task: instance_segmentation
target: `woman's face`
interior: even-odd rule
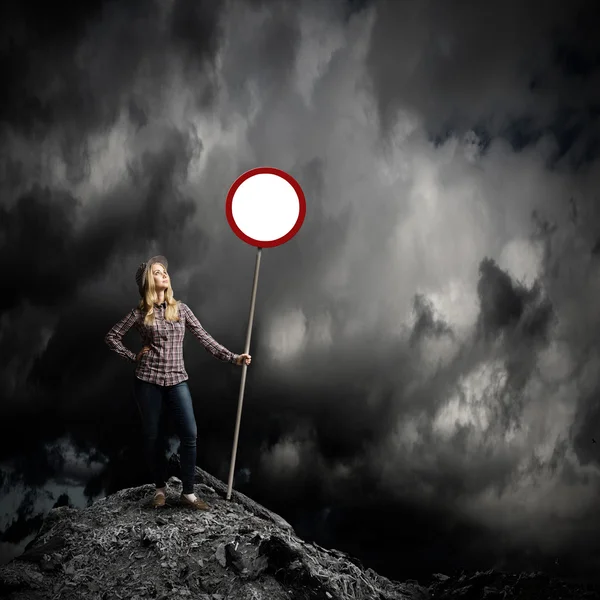
[[[166,290],[169,286],[169,278],[165,268],[159,263],[155,263],[157,264],[152,265],[152,274],[154,279],[154,283],[156,291]]]

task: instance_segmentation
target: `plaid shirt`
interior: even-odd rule
[[[169,386],[177,384],[188,379],[188,375],[185,369],[183,355],[183,341],[186,326],[209,352],[222,361],[234,362],[240,357],[218,343],[205,331],[196,317],[185,303],[178,302],[180,322],[165,321],[166,302],[154,305],[155,324],[149,327],[143,323],[144,316],[138,307],[133,309],[106,334],[105,343],[119,355],[136,365],[135,375],[138,379],[163,386]],[[150,350],[142,355],[139,362],[136,362],[136,354],[124,346],[121,340],[124,335],[133,325],[139,332],[144,346],[149,346]]]

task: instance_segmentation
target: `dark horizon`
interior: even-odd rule
[[[599,283],[600,279],[600,48],[597,34],[600,6],[583,0],[547,2],[543,12],[524,2],[445,2],[236,0],[225,4],[193,0],[67,3],[38,6],[27,0],[3,4],[0,28],[3,97],[0,101],[0,262],[9,291],[0,300],[0,563],[15,555],[56,501],[82,506],[102,493],[144,483],[139,416],[131,394],[133,367],[108,349],[103,336],[139,302],[134,276],[139,263],[156,254],[166,255],[175,297],[189,305],[207,331],[231,352],[243,353],[256,251],[233,234],[225,216],[226,191],[243,171],[266,164],[289,172],[305,191],[307,211],[301,230],[283,246],[263,250],[236,468],[236,487],[287,519],[303,536],[350,553],[385,576],[400,579],[445,570],[545,570],[564,577],[587,577],[600,570],[600,409]],[[241,369],[211,357],[188,330],[183,347],[198,428],[198,466],[227,481]],[[140,339],[133,330],[123,340],[136,353]]]

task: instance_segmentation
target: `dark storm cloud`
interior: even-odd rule
[[[44,5],[27,1],[4,4],[7,18],[2,20],[2,47],[0,63],[6,67],[5,72],[3,103],[0,107],[0,121],[26,132],[44,132],[59,126],[66,134],[64,150],[68,152],[85,136],[89,129],[108,126],[116,120],[128,96],[138,110],[159,99],[163,92],[156,86],[169,68],[169,51],[185,55],[188,67],[198,75],[214,55],[218,46],[219,33],[218,24],[222,3],[174,0],[167,23],[162,23],[166,4],[152,1],[139,1],[123,3],[106,0],[80,3],[66,1]]]
[[[135,248],[140,239],[151,239],[160,236],[175,258],[180,256],[179,236],[183,225],[195,210],[192,201],[173,191],[174,180],[186,178],[189,161],[199,143],[178,131],[162,131],[164,146],[158,153],[144,152],[129,168],[134,187],[125,190],[121,189],[106,203],[114,205],[114,211],[106,210],[106,206],[82,227],[78,227],[78,218],[85,202],[66,192],[36,185],[31,190],[15,200],[14,204],[7,209],[0,207],[0,268],[13,285],[13,292],[2,296],[0,310],[4,312],[19,306],[24,302],[37,307],[55,307],[74,296],[81,287],[92,281],[105,269],[114,249]],[[14,351],[15,334],[8,335],[0,343],[0,352],[6,357]],[[6,327],[10,330],[12,325],[7,322]]]
[[[274,110],[262,105],[260,113],[267,122],[280,112],[276,105],[281,101],[278,92],[280,91],[287,95],[294,73],[294,66],[300,39],[298,20],[298,6],[286,1],[266,2],[237,2],[223,31],[228,41],[226,51],[221,54],[223,83],[227,90],[227,94],[223,99],[221,118],[227,123],[238,112],[246,115],[258,93],[261,98],[261,105],[270,97]],[[264,126],[259,124],[256,129],[264,135]],[[268,128],[278,127],[276,123],[270,122]],[[255,144],[257,148],[261,146],[260,140],[256,140]]]
[[[7,84],[8,95],[3,113],[3,121],[10,122],[11,127],[21,127],[28,131],[35,127],[42,131],[60,124],[62,128],[72,123],[77,127],[96,126],[114,118],[113,112],[118,108],[119,87],[119,66],[127,81],[135,65],[130,60],[135,53],[122,53],[117,42],[114,47],[116,54],[108,58],[104,52],[103,58],[111,63],[98,64],[91,61],[89,56],[78,57],[76,51],[83,40],[87,37],[89,28],[95,20],[102,19],[113,4],[100,2],[78,3],[65,2],[42,7],[25,2],[10,5],[11,19],[4,21],[6,30],[3,37],[7,42],[1,59],[12,66]],[[109,75],[108,65],[115,67],[110,87],[106,78],[103,84],[101,77]],[[92,82],[93,76],[100,85],[98,89],[94,89]],[[103,87],[105,94],[98,94]],[[121,59],[117,62],[113,59],[117,56]],[[83,64],[77,59],[83,57]]]
[[[5,125],[8,121],[12,127],[30,131],[36,122],[48,125],[57,117],[54,113],[59,107],[47,102],[40,94],[59,73],[64,76],[64,72],[60,68],[78,40],[84,35],[86,25],[101,14],[102,2],[92,2],[78,3],[65,1],[42,5],[31,2],[9,2],[3,3],[0,24],[0,38],[1,42],[0,63],[4,77],[2,100],[0,106],[0,119]],[[73,108],[68,103],[70,95],[64,94],[61,99],[65,102],[64,109]]]
[[[249,80],[256,76],[261,86],[274,84],[283,85],[292,74],[292,69],[299,41],[299,33],[297,19],[297,11],[293,9],[290,3],[279,2],[265,3],[261,5],[264,15],[259,24],[260,35],[256,37],[251,29],[239,30],[240,35],[244,36],[248,39],[252,38],[256,41],[248,46],[244,56],[237,56],[235,62],[235,70],[242,76],[246,76]]]
[[[219,48],[219,38],[220,30],[218,26],[222,3],[216,3],[209,0],[179,0],[174,3],[170,18],[171,35],[175,46],[182,50],[186,57],[194,61],[199,61],[205,58],[212,58]]]
[[[502,132],[519,119],[533,119],[536,135],[540,128],[554,122],[558,111],[565,108],[585,111],[598,103],[597,86],[598,74],[592,70],[599,59],[597,37],[593,31],[598,19],[598,5],[584,0],[566,3],[556,0],[544,4],[543,11],[538,4],[512,0],[508,2],[397,2],[379,1],[368,59],[369,70],[372,75],[385,132],[395,122],[397,109],[409,109],[423,115],[427,127],[435,134],[450,130],[465,131],[480,123],[493,133]]]
[[[0,207],[0,233],[2,241],[1,264],[2,271],[11,279],[14,285],[12,294],[5,294],[0,301],[0,310],[7,311],[19,305],[25,300],[48,305],[60,303],[67,296],[71,295],[80,284],[77,278],[73,277],[73,270],[77,263],[75,250],[74,225],[78,201],[68,193],[55,192],[35,186],[31,191],[17,200],[13,207],[7,210]]]
[[[436,318],[431,303],[421,293],[415,296],[414,304],[415,318],[415,323],[412,330],[410,340],[413,342],[425,336],[433,336],[438,337],[444,335],[452,336],[452,329],[445,323],[441,320]]]
[[[535,285],[530,289],[512,281],[509,274],[501,270],[492,259],[484,259],[480,265],[480,278],[477,288],[481,310],[479,322],[482,334],[496,336],[505,329],[512,328],[519,326],[523,333],[523,337],[546,337],[553,316],[551,303],[548,299],[542,297],[542,291],[539,285]]]

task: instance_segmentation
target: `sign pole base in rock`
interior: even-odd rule
[[[233,444],[228,483],[227,500],[231,499],[234,471],[237,452],[237,448],[241,419],[247,367],[245,361],[242,366],[242,375],[238,401],[238,405]],[[244,353],[248,354],[250,349],[250,344],[255,304],[262,247],[258,247],[257,251],[249,316],[249,321],[244,349]]]

